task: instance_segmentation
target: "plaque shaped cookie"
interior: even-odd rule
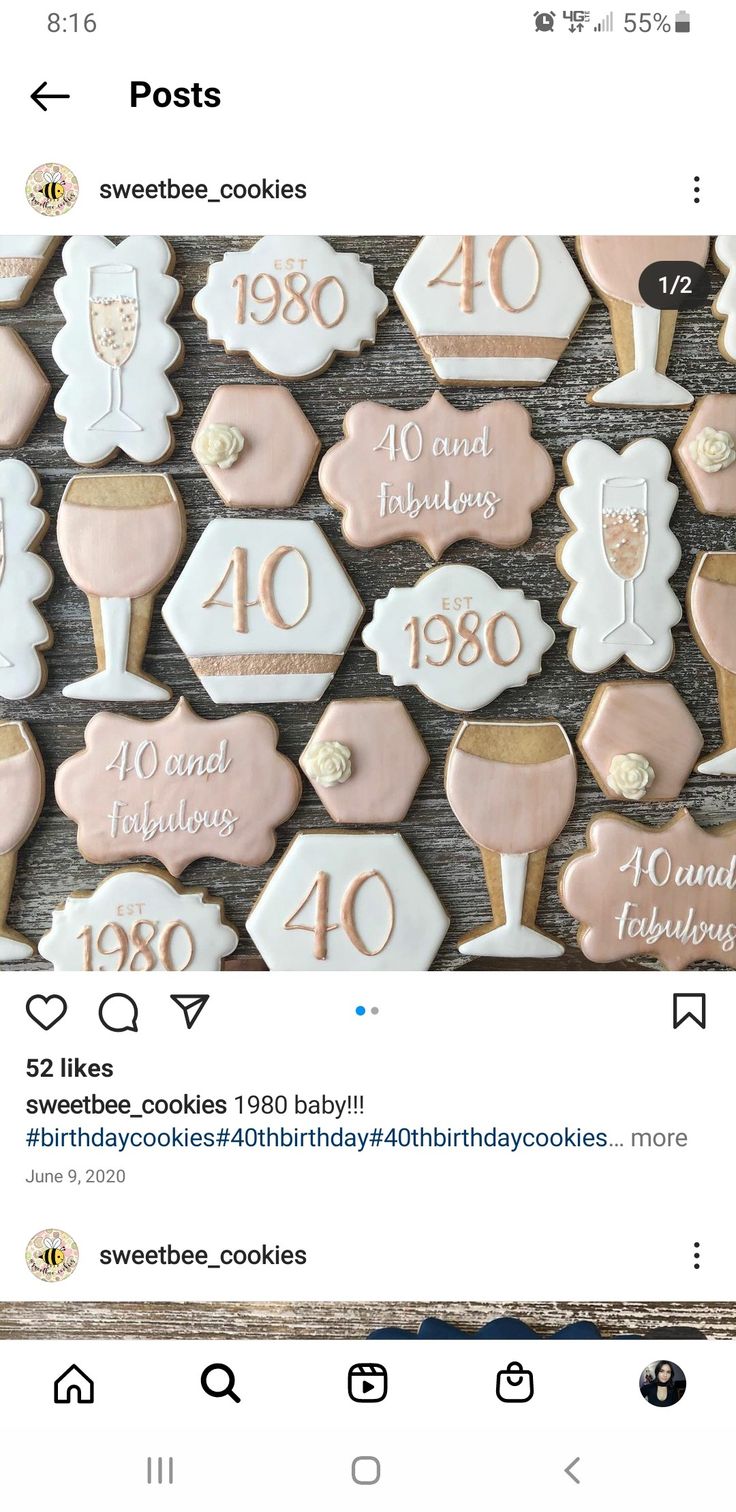
[[[21,935],[6,925],[15,877],[18,851],[33,830],[42,809],[45,791],[45,776],[40,754],[28,726],[21,722],[3,721],[0,725],[0,963],[15,963],[33,955],[33,945]]]
[[[677,310],[661,311],[645,303],[638,284],[645,269],[656,262],[689,262],[704,267],[709,257],[709,238],[701,236],[583,236],[578,239],[578,252],[584,268],[610,312],[614,345],[621,376],[590,393],[587,400],[594,405],[630,407],[679,407],[693,404],[693,396],[688,389],[668,377],[666,372],[677,318]]]
[[[235,930],[226,923],[222,904],[202,889],[184,888],[158,870],[143,867],[118,870],[101,882],[93,892],[73,893],[53,913],[51,928],[39,943],[39,954],[59,971],[168,972],[221,970],[222,958],[231,954],[239,942]]]
[[[436,561],[455,540],[470,538],[507,548],[521,544],[531,533],[533,512],[545,502],[554,485],[554,466],[548,453],[532,436],[531,415],[515,401],[495,401],[474,410],[458,410],[437,391],[423,408],[407,411],[372,402],[362,402],[349,409],[344,421],[345,439],[330,449],[321,462],[319,477],[324,496],[343,513],[342,531],[353,547],[379,546],[402,538],[416,539]]]
[[[14,458],[0,460],[0,698],[15,702],[31,698],[45,686],[48,671],[43,653],[53,643],[53,635],[37,607],[50,593],[53,582],[52,570],[36,551],[48,528],[48,517],[35,503],[41,496],[41,488],[35,473],[23,462]]]
[[[13,448],[22,445],[30,434],[45,405],[51,390],[50,383],[23,340],[13,328],[4,325],[0,329],[0,447]]]
[[[309,520],[211,520],[161,610],[171,633],[188,658],[192,668],[215,703],[311,702],[319,698],[333,677],[364,610],[349,577],[317,524]]]
[[[717,265],[726,276],[725,281],[713,304],[713,313],[723,322],[719,335],[719,346],[722,356],[731,363],[736,363],[736,235],[720,235],[715,238],[714,257]]]
[[[449,919],[432,886],[401,835],[396,832],[383,833],[322,831],[297,835],[269,879],[246,922],[246,929],[271,970],[379,971],[428,969],[448,929]]]
[[[431,701],[454,711],[474,710],[491,703],[506,688],[523,686],[531,676],[540,674],[542,656],[554,642],[554,631],[542,620],[539,601],[527,599],[521,589],[504,589],[482,570],[458,562],[433,568],[409,588],[392,588],[386,598],[375,601],[373,618],[363,631],[363,642],[376,653],[379,673],[391,677],[394,686],[416,686]]]
[[[286,388],[276,385],[226,384],[215,390],[194,436],[191,450],[224,504],[230,508],[288,509],[299,501],[321,446],[319,439],[297,402]]]
[[[577,744],[601,791],[612,800],[645,803],[677,799],[694,766],[703,744],[702,734],[676,689],[664,680],[620,679],[599,685],[587,710],[577,736]]]
[[[675,445],[674,452],[679,470],[699,510],[704,514],[731,517],[736,516],[736,394],[710,394],[699,399]]]
[[[699,773],[717,775],[736,775],[736,552],[699,552],[689,580],[686,598],[688,617],[693,635],[703,655],[715,670],[723,738],[723,746],[696,767]]]
[[[354,253],[339,253],[320,236],[265,236],[248,250],[232,251],[210,266],[206,286],[195,295],[193,312],[206,322],[209,341],[223,345],[228,353],[248,353],[260,369],[280,378],[301,378],[323,373],[338,353],[356,355],[375,340],[377,321],[387,312],[387,296],[374,284],[373,269]]]
[[[558,567],[572,585],[559,611],[560,621],[574,630],[569,639],[569,658],[580,671],[594,673],[606,669],[622,658],[646,673],[662,672],[675,654],[671,628],[682,618],[682,609],[668,581],[680,561],[680,546],[668,526],[677,498],[677,486],[668,481],[671,457],[662,442],[650,437],[633,442],[620,453],[591,437],[574,444],[563,459],[569,486],[560,490],[559,505],[572,530],[558,546]]]
[[[55,283],[55,295],[66,323],[53,342],[52,356],[66,378],[55,400],[56,414],[65,421],[64,442],[68,454],[77,465],[97,465],[108,461],[120,450],[139,463],[163,462],[174,448],[170,420],[182,409],[167,375],[184,353],[180,337],[167,322],[182,296],[179,282],[169,275],[174,259],[167,241],[157,236],[130,236],[116,244],[101,236],[74,236],[67,241],[62,252],[66,275]]]
[[[57,536],[62,559],[73,582],[88,596],[99,671],[65,687],[65,697],[96,701],[147,702],[168,700],[171,692],[142,671],[156,590],[165,582],[183,550],[186,529],[183,502],[171,478],[164,474],[102,473],[73,476],[64,491],[57,520]]]
[[[275,828],[293,814],[301,794],[301,781],[296,767],[276,750],[279,730],[273,721],[262,714],[246,713],[215,721],[201,719],[182,698],[174,711],[161,720],[147,721],[105,712],[97,714],[86,727],[84,750],[65,761],[56,772],[55,795],[60,809],[77,824],[79,849],[90,862],[109,862],[153,856],[176,877],[197,857],[208,856],[246,866],[261,866],[272,855],[276,842]]]
[[[26,303],[54,252],[58,241],[57,237],[34,235],[12,236],[0,235],[0,309],[17,308]]]
[[[397,824],[405,818],[420,782],[430,763],[429,753],[410,715],[400,700],[389,697],[334,700],[327,706],[299,760],[301,767],[331,818],[338,824]]]
[[[503,958],[552,958],[563,954],[563,944],[545,935],[535,924],[548,847],[564,828],[574,805],[577,774],[573,750],[563,727],[555,721],[465,722],[460,726],[449,749],[445,767],[445,786],[449,804],[466,833],[480,848],[494,923],[479,926],[461,939],[458,948],[462,955]]]
[[[588,960],[607,963],[638,955],[655,957],[668,969],[682,970],[697,960],[714,960],[732,967],[736,962],[736,821],[707,831],[701,828],[686,809],[682,809],[664,826],[652,827],[609,814],[596,816],[588,828],[586,849],[573,856],[560,873],[560,894],[564,907],[581,922],[577,941]]]
[[[393,294],[439,382],[469,384],[544,384],[577,329],[590,305],[590,294],[570,254],[558,236],[427,236],[420,241],[398,278]]]

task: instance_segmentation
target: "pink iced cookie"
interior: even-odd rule
[[[601,791],[613,799],[650,802],[676,799],[692,770],[703,743],[701,731],[672,684],[659,680],[621,680],[600,685],[587,710],[577,737],[577,744]]]
[[[698,400],[693,412],[675,444],[674,452],[678,467],[698,509],[705,514],[736,517],[736,394],[709,394]]]
[[[11,448],[21,446],[30,434],[45,405],[51,391],[51,385],[25,343],[15,330],[9,327],[0,327],[0,448]]]
[[[319,439],[297,402],[285,387],[274,385],[226,384],[216,389],[203,415],[191,445],[195,456],[224,504],[232,508],[288,509],[299,501],[321,446]]]
[[[308,745],[300,756],[300,765],[333,821],[346,824],[393,824],[404,819],[429,763],[429,754],[409,714],[398,699],[377,697],[337,700],[329,704],[318,723]]]
[[[209,856],[243,865],[258,866],[267,861],[275,849],[275,828],[294,812],[301,794],[301,782],[295,766],[276,750],[278,731],[274,722],[263,714],[247,713],[221,720],[202,720],[182,698],[173,712],[161,720],[147,721],[103,711],[86,726],[85,749],[63,763],[56,774],[55,795],[61,810],[77,823],[79,849],[89,861],[110,862],[139,857],[156,858],[176,877],[197,857]]]

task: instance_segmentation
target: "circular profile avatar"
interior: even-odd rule
[[[76,1269],[79,1258],[78,1246],[70,1235],[58,1228],[47,1228],[41,1230],[30,1239],[26,1247],[25,1255],[26,1263],[30,1271],[38,1280],[50,1283],[57,1283],[68,1279]]]
[[[645,1400],[655,1407],[667,1407],[677,1404],[682,1398],[686,1389],[686,1378],[680,1366],[668,1360],[658,1360],[645,1367],[640,1376],[639,1385],[641,1393]]]

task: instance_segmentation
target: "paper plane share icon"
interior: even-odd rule
[[[187,1028],[192,1028],[209,1000],[209,994],[189,995],[180,995],[170,994],[171,1000],[183,1011]]]

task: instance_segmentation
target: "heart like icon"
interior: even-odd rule
[[[48,1030],[55,1026],[67,1013],[67,1003],[60,995],[54,994],[47,996],[36,994],[27,999],[26,1012],[31,1019],[44,1030]]]

